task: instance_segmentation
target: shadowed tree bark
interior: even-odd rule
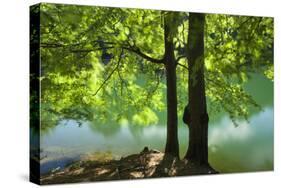
[[[164,60],[166,71],[167,96],[167,135],[166,140],[165,155],[170,155],[174,157],[179,158],[179,154],[178,131],[178,124],[177,105],[176,72],[176,62],[174,52],[173,36],[172,29],[172,24],[174,16],[175,13],[166,13],[166,15],[164,15],[164,29],[165,51]]]
[[[209,120],[207,111],[205,91],[204,70],[204,33],[205,15],[200,13],[190,13],[189,16],[188,43],[188,49],[187,49],[189,68],[188,95],[188,107],[185,109],[189,112],[189,117],[186,121],[189,127],[189,143],[187,152],[185,157],[189,162],[194,163],[200,165],[208,165],[208,122]]]

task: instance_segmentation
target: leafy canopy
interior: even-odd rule
[[[165,71],[163,66],[150,62],[148,56],[157,59],[162,59],[164,52],[164,40],[163,15],[169,12],[149,10],[128,9],[52,4],[41,4],[40,8],[41,20],[40,27],[41,31],[41,91],[42,125],[47,127],[52,125],[60,119],[70,119],[96,121],[101,123],[112,122],[119,124],[129,123],[141,125],[156,124],[159,120],[157,113],[166,110],[166,96]],[[249,114],[249,106],[259,106],[243,88],[243,83],[247,82],[250,72],[254,71],[264,73],[268,78],[273,80],[273,18],[268,18],[207,14],[205,32],[205,72],[207,96],[209,103],[209,110],[216,113],[222,109],[228,112],[233,120],[240,117],[247,118]],[[187,58],[178,58],[187,55],[185,51],[188,33],[188,13],[178,12],[176,19],[170,22],[175,25],[173,33],[174,52],[178,60],[177,72],[178,110],[180,116],[187,100],[188,66]]]

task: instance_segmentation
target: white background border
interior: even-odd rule
[[[0,155],[0,187],[38,187],[28,182],[29,154],[28,146],[29,142],[29,103],[28,99],[29,95],[28,81],[29,73],[29,5],[41,2],[36,0],[2,0],[0,6],[0,103],[0,115],[1,119],[0,124],[1,128],[0,133],[1,154]],[[275,58],[275,92],[275,110],[275,172],[250,173],[207,176],[200,176],[173,178],[165,178],[148,180],[105,182],[61,185],[60,187],[74,187],[72,186],[84,187],[137,187],[214,187],[218,188],[223,187],[233,188],[242,187],[277,187],[281,177],[280,166],[280,130],[279,126],[280,120],[280,89],[280,53],[281,15],[280,4],[278,0],[170,0],[75,0],[47,0],[47,2],[78,4],[113,6],[157,9],[176,10],[196,12],[238,14],[243,15],[270,16],[275,18]]]

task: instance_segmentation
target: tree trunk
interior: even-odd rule
[[[167,13],[164,17],[164,30],[165,52],[165,57],[164,55],[165,61],[166,74],[167,94],[167,137],[165,151],[165,155],[169,155],[174,157],[179,158],[179,154],[178,131],[178,126],[177,104],[177,100],[176,77],[176,62],[174,54],[173,38],[171,30],[171,24],[173,20],[173,13]]]
[[[200,13],[189,13],[188,46],[187,53],[188,51],[189,75],[188,87],[190,120],[189,125],[189,143],[187,152],[185,157],[189,162],[194,163],[200,165],[208,165],[208,122],[209,120],[207,112],[206,99],[205,92],[204,69],[204,33],[205,15]]]

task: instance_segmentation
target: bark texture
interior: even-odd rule
[[[164,58],[166,71],[167,96],[167,137],[165,151],[165,155],[170,155],[174,157],[179,158],[179,154],[178,131],[178,124],[177,105],[176,72],[176,62],[174,52],[173,38],[172,29],[173,13],[167,13],[164,17],[164,32],[165,50],[165,54]]]
[[[205,15],[200,13],[190,13],[189,18],[188,41],[188,49],[187,49],[189,68],[189,77],[188,86],[189,103],[187,109],[189,116],[188,122],[189,132],[189,143],[187,152],[185,156],[186,159],[191,162],[200,165],[208,165],[208,122],[209,120],[207,111],[205,91],[204,70],[204,33]]]

